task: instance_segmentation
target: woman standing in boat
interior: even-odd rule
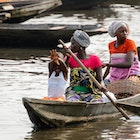
[[[67,89],[65,94],[68,101],[78,101],[97,102],[103,102],[102,93],[96,86],[85,71],[81,68],[75,59],[71,56],[67,55],[66,62],[67,65],[71,68],[70,73],[70,85]],[[104,85],[104,84],[102,76],[102,63],[99,57],[95,55],[87,55],[86,50],[86,49],[90,44],[90,39],[88,35],[88,34],[83,31],[79,30],[76,30],[73,35],[71,39],[71,44],[70,48],[71,50],[79,59],[86,67],[97,80],[103,87]]]
[[[128,39],[128,35],[130,34],[129,26],[125,22],[117,21],[118,22],[114,22],[109,26],[108,31],[109,35],[112,37],[116,37],[116,40],[109,43],[108,48],[109,48],[110,56],[110,62],[104,65],[108,67],[107,68],[103,77],[103,78],[107,78],[106,77],[109,73],[110,75],[109,79],[106,83],[111,82],[118,80],[130,78],[130,79],[134,77],[134,75],[136,79],[139,75],[140,77],[140,71],[138,57],[136,45],[134,41],[130,39]]]

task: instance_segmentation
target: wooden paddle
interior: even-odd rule
[[[83,64],[82,62],[81,64],[81,62],[75,54],[67,47],[61,39],[58,40],[61,45],[62,43],[63,48],[67,50],[77,62],[85,71],[88,75],[93,81],[100,90],[102,88],[101,85],[94,77],[89,71]],[[125,111],[120,107],[118,107],[116,103],[114,101],[107,93],[108,92],[103,92],[108,98],[112,103],[125,118],[130,120],[129,116],[125,113],[127,112],[123,112]]]

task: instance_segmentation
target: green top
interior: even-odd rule
[[[89,92],[89,89],[87,87],[83,86],[76,86],[72,89],[76,92]]]

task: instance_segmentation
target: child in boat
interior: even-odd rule
[[[48,87],[48,97],[45,97],[45,99],[54,100],[65,100],[65,95],[64,95],[67,82],[68,76],[68,71],[67,67],[64,62],[63,59],[63,54],[59,52],[58,52],[55,50],[51,50],[50,52],[51,56],[50,54],[51,61],[49,63],[49,70]]]

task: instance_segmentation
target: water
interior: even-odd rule
[[[47,57],[49,54],[49,50],[42,50],[10,49],[0,49],[0,110],[0,140],[26,140],[24,139],[32,140],[95,140],[131,140],[140,139],[140,117],[132,115],[130,115],[131,119],[130,121],[127,121],[123,118],[114,119],[82,124],[61,128],[46,130],[35,132],[33,130],[33,125],[29,119],[26,111],[22,103],[22,97],[42,98],[47,95],[47,89],[48,67],[48,61]],[[131,7],[133,6],[122,4],[110,5],[110,9],[106,8],[86,11],[68,11],[64,13],[56,12],[52,14],[42,18],[32,19],[27,21],[22,24],[33,23],[31,24],[54,22],[68,22],[72,24],[77,23],[81,23],[85,24],[88,23],[93,24],[99,22],[103,24],[106,27],[115,20],[122,20],[126,21],[129,25],[131,30],[131,38],[136,41],[137,46],[140,46],[140,31],[139,24],[140,14],[140,10],[139,6]],[[107,34],[102,34],[100,35],[91,36],[91,44],[88,49],[87,48],[88,53],[92,53],[96,54],[101,57],[103,62],[108,62],[109,56],[107,49],[107,45],[109,41],[114,40]]]

